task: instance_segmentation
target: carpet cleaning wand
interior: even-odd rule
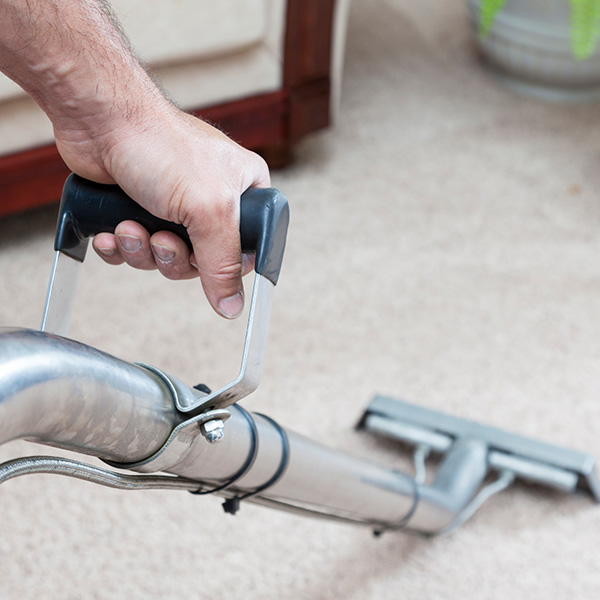
[[[113,468],[109,470],[58,457],[27,457],[0,464],[0,483],[24,474],[57,473],[121,489],[184,489],[199,495],[216,494],[224,498],[224,510],[234,515],[245,501],[302,514],[366,525],[375,531],[400,530],[423,535],[444,534],[467,520],[487,499],[520,479],[570,493],[581,492],[600,502],[600,487],[592,456],[547,444],[387,398],[377,397],[363,414],[357,428],[414,445],[415,477],[326,447],[285,429],[267,415],[250,414],[238,402],[258,386],[274,289],[282,263],[288,220],[288,204],[278,190],[250,190],[241,197],[241,232],[243,251],[256,253],[256,272],[240,372],[233,382],[214,392],[203,385],[192,387],[150,365],[128,363],[66,338],[77,272],[85,254],[89,236],[111,230],[124,219],[136,219],[151,232],[170,229],[190,243],[184,228],[156,219],[127,198],[119,188],[92,183],[71,175],[63,191],[55,244],[56,256],[41,330],[0,329],[0,444],[21,438],[101,458]],[[433,476],[427,477],[426,460],[431,452],[444,457]]]

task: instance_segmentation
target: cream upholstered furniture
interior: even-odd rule
[[[349,0],[176,0],[113,0],[112,5],[135,49],[156,75],[162,86],[179,105],[215,123],[240,143],[262,153],[273,167],[288,160],[291,146],[305,134],[327,126],[338,97]],[[54,146],[51,123],[33,101],[14,83],[0,74],[0,215],[57,200],[67,171]]]

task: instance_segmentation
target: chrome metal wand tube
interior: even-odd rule
[[[71,340],[36,331],[24,330],[0,330],[0,443],[22,438],[98,457],[118,466],[145,473],[165,472],[198,481],[199,488],[212,489],[244,472],[223,495],[245,495],[271,481],[285,458],[286,469],[276,481],[252,500],[287,510],[302,511],[367,524],[377,529],[395,528],[411,524],[413,516],[420,532],[435,531],[449,523],[471,498],[486,473],[484,448],[458,448],[449,466],[450,471],[462,473],[460,485],[445,482],[442,468],[440,479],[431,486],[419,485],[410,476],[328,448],[289,431],[285,432],[286,444],[282,444],[282,430],[269,418],[257,414],[250,418],[238,406],[231,407],[231,417],[225,422],[223,440],[210,444],[202,434],[203,413],[193,416],[178,412],[175,400],[178,394],[198,394],[195,390],[148,369],[125,362]]]

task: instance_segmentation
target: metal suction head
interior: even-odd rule
[[[591,455],[547,443],[411,404],[392,398],[376,396],[363,415],[357,427],[391,438],[399,440],[436,453],[445,454],[460,440],[475,440],[484,445],[487,450],[488,471],[512,472],[516,478],[572,493],[579,492],[586,494],[596,502],[600,502],[600,481],[595,470],[596,459]]]

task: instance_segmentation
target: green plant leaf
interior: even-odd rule
[[[484,39],[488,36],[490,32],[497,14],[504,5],[507,0],[481,0],[479,7],[479,34],[480,38]]]
[[[585,60],[594,52],[600,36],[600,0],[569,0],[570,4],[571,20],[571,46],[573,55],[576,60]]]

